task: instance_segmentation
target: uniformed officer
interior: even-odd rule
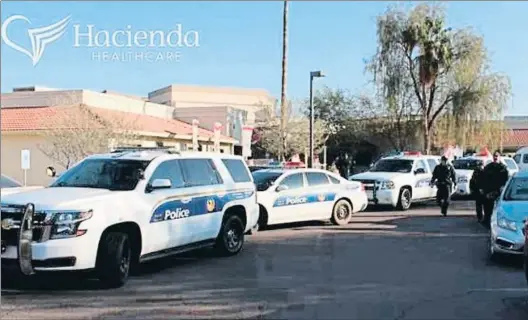
[[[484,216],[482,221],[485,226],[489,228],[490,226],[490,221],[495,202],[499,196],[509,177],[507,168],[500,160],[501,153],[497,151],[493,155],[493,161],[484,167],[483,172],[481,188],[484,197],[484,201],[483,205],[484,209]]]
[[[447,162],[448,160],[446,156],[442,156],[440,164],[435,167],[431,181],[431,185],[432,187],[435,183],[437,187],[437,193],[436,198],[437,202],[441,207],[441,211],[442,215],[446,216],[452,192],[452,188],[456,187],[456,174],[454,169],[452,165]]]
[[[471,194],[475,201],[476,214],[478,222],[482,222],[483,218],[483,212],[484,196],[482,192],[482,179],[484,166],[484,162],[481,160],[477,160],[477,164],[473,172],[472,176],[470,180],[470,188]]]

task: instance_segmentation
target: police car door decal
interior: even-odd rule
[[[280,207],[298,205],[319,202],[334,201],[336,194],[335,192],[323,192],[321,193],[312,193],[295,196],[282,196],[277,198],[272,207]]]
[[[198,195],[193,197],[184,196],[173,199],[167,199],[155,208],[150,221],[152,223],[173,220],[189,218],[189,217],[223,211],[223,208],[230,202],[248,198],[252,196],[254,192],[253,190],[242,190],[223,194]]]

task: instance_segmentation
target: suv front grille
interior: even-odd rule
[[[376,181],[377,180],[369,180],[353,179],[353,181],[359,182],[363,184],[365,189],[365,190],[370,191],[374,190],[375,185]]]
[[[17,245],[18,241],[20,225],[25,209],[25,205],[2,205],[0,212],[1,220],[2,222],[7,219],[11,219],[14,225],[10,228],[5,230],[2,225],[1,236],[1,240],[4,241],[6,245]],[[47,240],[49,233],[51,226],[43,224],[47,214],[36,212],[33,217],[33,241],[40,242]]]

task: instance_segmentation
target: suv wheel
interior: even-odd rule
[[[237,215],[232,215],[224,219],[221,229],[216,241],[215,248],[218,253],[223,256],[231,256],[236,254],[242,249],[244,242],[244,225],[241,219]]]
[[[103,284],[108,287],[120,287],[124,285],[128,278],[130,269],[132,253],[128,236],[126,233],[116,232],[110,232],[104,236],[100,244],[97,261],[96,270],[98,277]]]
[[[348,201],[344,200],[339,200],[334,206],[331,218],[331,222],[336,225],[346,225],[350,222],[352,213],[352,207]]]
[[[412,201],[412,196],[411,191],[407,188],[402,188],[400,191],[400,193],[398,201],[398,208],[403,211],[405,211],[409,209],[411,205]]]

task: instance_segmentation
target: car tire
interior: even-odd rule
[[[338,201],[337,201],[333,209],[331,219],[330,219],[333,224],[343,226],[341,225],[346,225],[350,222],[352,214],[353,214],[352,205],[347,201],[343,199],[342,199]]]
[[[223,256],[232,256],[238,254],[241,250],[244,244],[245,237],[244,231],[245,227],[243,222],[240,217],[235,215],[231,215],[224,218],[221,229],[215,243],[215,250],[218,255]]]
[[[99,279],[105,287],[114,288],[120,287],[124,285],[128,279],[131,263],[131,258],[132,252],[128,235],[126,233],[118,232],[108,232],[101,240],[98,255],[96,269],[97,275]]]
[[[402,211],[405,211],[409,209],[412,203],[412,194],[410,189],[408,188],[402,188],[400,191],[398,201],[397,208]]]

